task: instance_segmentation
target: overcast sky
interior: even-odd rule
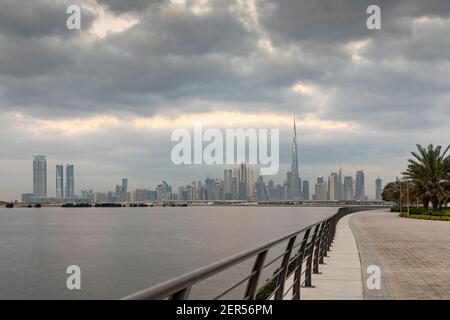
[[[406,159],[416,144],[450,144],[450,2],[446,0],[365,1],[333,0],[88,0],[0,0],[0,200],[20,199],[20,193],[32,191],[32,160],[35,153],[47,155],[49,195],[55,194],[55,164],[69,162],[75,165],[76,191],[91,188],[97,191],[108,191],[124,177],[128,177],[130,189],[141,187],[153,188],[163,179],[175,186],[210,176],[222,176],[224,167],[192,166],[174,166],[170,159],[170,133],[177,128],[191,129],[195,120],[216,128],[281,128],[280,173],[272,179],[282,184],[290,162],[290,146],[293,114],[298,118],[300,176],[313,181],[317,175],[328,176],[341,163],[344,173],[353,175],[356,169],[365,169],[367,195],[372,199],[375,177],[380,176],[384,183],[395,178],[406,165]],[[80,4],[82,9],[82,30],[66,29],[66,8],[72,4]],[[366,26],[368,4],[381,6],[382,30],[368,30]]]

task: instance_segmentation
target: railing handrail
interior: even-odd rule
[[[267,242],[259,246],[247,250],[223,259],[211,264],[168,280],[152,287],[140,291],[125,297],[125,300],[131,299],[129,300],[151,299],[152,296],[161,296],[169,295],[177,291],[181,287],[191,286],[216,274],[224,270],[239,264],[263,251],[272,248],[277,245],[296,235],[300,234],[308,229],[317,225],[337,214],[337,213],[290,234]]]
[[[342,207],[336,213],[332,215],[299,230],[279,238],[267,242],[261,245],[241,252],[213,263],[168,280],[159,284],[127,296],[122,299],[127,300],[145,300],[160,299],[175,294],[181,290],[186,288],[190,288],[195,284],[211,277],[214,275],[241,263],[290,239],[301,234],[307,230],[319,225],[328,220],[338,217],[341,213]]]

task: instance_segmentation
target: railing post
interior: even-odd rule
[[[298,251],[298,255],[296,263],[296,270],[294,276],[293,296],[293,300],[300,300],[301,280],[302,270],[305,251],[311,228],[310,228],[305,231],[305,232],[300,248]]]
[[[312,257],[314,249],[314,245],[317,234],[318,233],[319,225],[316,225],[314,229],[313,235],[311,241],[307,245],[307,251],[306,249],[307,255],[307,260],[305,274],[305,287],[312,287],[312,281],[311,277],[312,267]]]
[[[259,279],[264,263],[267,253],[268,250],[264,250],[258,254],[255,260],[252,270],[252,274],[253,274],[249,279],[246,290],[244,295],[244,299],[254,300],[255,298],[257,288]]]
[[[328,251],[330,250],[332,243],[334,239],[336,225],[337,221],[336,216],[334,216],[331,221],[331,224],[329,232],[328,243]]]
[[[319,272],[319,257],[321,252],[322,240],[324,232],[325,224],[325,222],[323,222],[322,224],[321,222],[320,230],[314,244],[314,253],[313,268],[313,272],[314,274],[318,274]]]
[[[186,287],[174,293],[167,298],[170,300],[187,300],[189,296],[191,288],[192,287]]]
[[[319,255],[320,255],[319,263],[322,264],[324,263],[324,257],[327,257],[327,252],[328,242],[327,244],[328,238],[328,231],[331,219],[328,219],[325,223],[324,227],[323,238],[321,242],[321,245],[319,249],[320,251]]]
[[[277,300],[281,300],[283,299],[284,291],[284,286],[288,269],[290,257],[296,238],[296,236],[292,236],[289,240],[280,268],[280,272],[278,276],[277,286],[278,288],[276,292],[275,293],[274,299]]]

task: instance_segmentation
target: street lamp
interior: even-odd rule
[[[409,187],[408,180],[406,180],[407,197],[407,210],[408,218],[410,213],[409,206]]]

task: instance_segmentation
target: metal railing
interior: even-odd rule
[[[215,275],[255,257],[250,273],[216,296],[211,300],[220,299],[233,290],[246,283],[246,288],[243,296],[243,300],[266,299],[282,300],[288,292],[292,291],[292,300],[300,300],[301,286],[312,287],[312,273],[319,273],[319,265],[323,264],[324,258],[330,250],[335,235],[336,225],[340,218],[350,213],[365,210],[375,209],[380,207],[347,207],[339,209],[336,214],[307,227],[278,239],[273,240],[260,246],[240,253],[211,264],[123,298],[127,300],[157,300],[161,299],[178,300],[187,300],[193,286]],[[269,280],[264,285],[259,286],[260,278],[263,270],[280,260],[280,265]],[[270,261],[266,262],[269,250],[286,243],[285,250]],[[289,288],[285,290],[286,279],[293,275],[293,280]]]

